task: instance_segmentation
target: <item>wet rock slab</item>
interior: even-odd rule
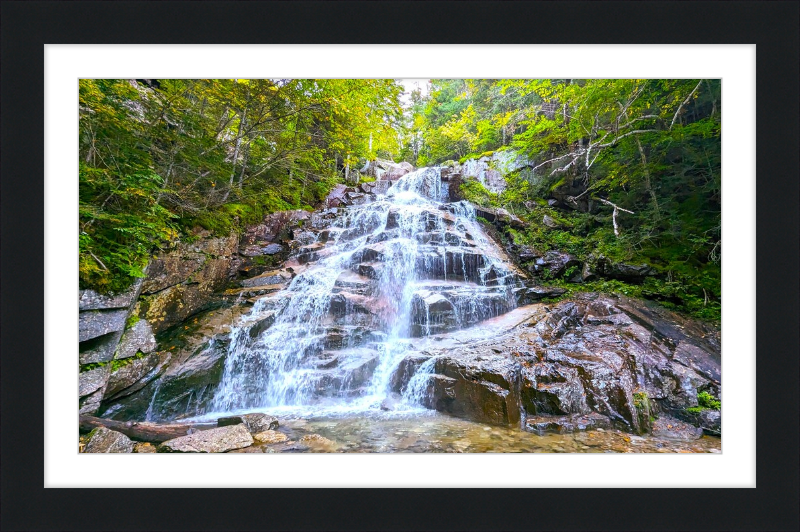
[[[593,413],[583,415],[579,414],[566,416],[560,416],[544,415],[528,417],[525,426],[526,430],[539,434],[554,433],[562,434],[595,429],[600,428],[611,428],[611,421],[608,417]]]
[[[250,446],[255,441],[244,424],[240,424],[201,431],[185,436],[166,441],[159,445],[157,449],[159,453],[221,453]]]

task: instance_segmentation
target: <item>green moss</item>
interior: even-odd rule
[[[484,187],[485,186],[478,181],[473,179],[468,179],[461,183],[459,189],[464,199],[479,206],[490,207],[498,207],[498,195],[491,192]]]
[[[79,371],[83,372],[102,367],[109,366],[111,371],[114,372],[121,368],[130,364],[139,359],[143,358],[148,355],[138,350],[137,353],[133,356],[122,359],[115,359],[110,361],[93,363],[81,365],[79,367]]]
[[[645,408],[649,408],[649,398],[646,392],[636,392],[633,394],[634,406],[638,409]]]
[[[705,410],[721,410],[721,401],[706,391],[702,391],[697,394],[698,406],[685,409],[691,413],[699,413]]]
[[[133,314],[126,319],[125,330],[133,328],[139,321],[140,319],[139,315]]]

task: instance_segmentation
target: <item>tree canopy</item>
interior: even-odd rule
[[[80,80],[80,274],[82,287],[93,287],[105,291],[122,289],[141,274],[151,252],[198,226],[220,233],[229,232],[235,223],[254,222],[270,211],[311,207],[327,194],[332,185],[341,180],[341,167],[379,155],[390,158],[399,150],[400,86],[393,80],[276,79],[128,80]]]
[[[679,79],[553,79],[457,80],[433,79],[428,96],[413,97],[403,156],[416,165],[442,164],[448,160],[480,157],[496,150],[513,149],[527,156],[532,163],[523,171],[506,177],[509,185],[501,195],[491,194],[475,181],[462,184],[463,195],[475,202],[500,206],[537,223],[515,237],[518,243],[568,251],[584,257],[596,256],[645,262],[662,271],[662,280],[652,279],[645,288],[629,288],[632,293],[655,296],[713,318],[719,314],[721,234],[721,80]],[[565,199],[567,210],[549,208],[547,198]],[[560,224],[556,230],[542,226],[541,220],[545,213]]]

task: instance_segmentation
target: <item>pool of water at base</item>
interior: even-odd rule
[[[638,436],[612,429],[601,429],[565,434],[552,434],[540,435],[512,427],[499,427],[460,419],[436,413],[419,416],[397,417],[363,416],[326,418],[281,418],[278,431],[286,435],[287,439],[279,443],[259,444],[232,452],[265,453],[285,452],[374,453],[626,453],[721,453],[721,438],[707,436],[692,441],[664,439],[652,436]]]

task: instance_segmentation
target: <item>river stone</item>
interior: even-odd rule
[[[253,434],[253,437],[256,442],[266,444],[270,444],[281,443],[287,441],[288,437],[284,434],[280,432],[273,430],[267,430]]]
[[[88,436],[83,452],[86,453],[131,453],[134,449],[134,443],[124,434],[103,427],[99,427],[92,430]]]
[[[132,327],[124,332],[117,349],[116,358],[121,359],[127,358],[136,355],[139,351],[146,354],[153,352],[156,348],[157,344],[151,327],[149,323],[146,319],[139,319]]]
[[[218,418],[218,426],[221,427],[239,424],[243,424],[251,433],[258,433],[279,428],[279,422],[277,418],[261,413],[250,413],[241,415]]]
[[[308,446],[310,449],[320,451],[333,451],[337,446],[335,442],[318,434],[308,434],[299,439],[300,444]]]
[[[164,442],[158,446],[157,451],[163,453],[219,453],[250,446],[254,441],[244,424],[226,426],[200,431]]]
[[[125,326],[126,319],[128,314],[127,310],[92,310],[79,313],[79,342],[83,342],[113,332],[123,330]]]
[[[155,446],[148,442],[138,442],[134,444],[133,451],[135,453],[156,453],[157,451]]]

